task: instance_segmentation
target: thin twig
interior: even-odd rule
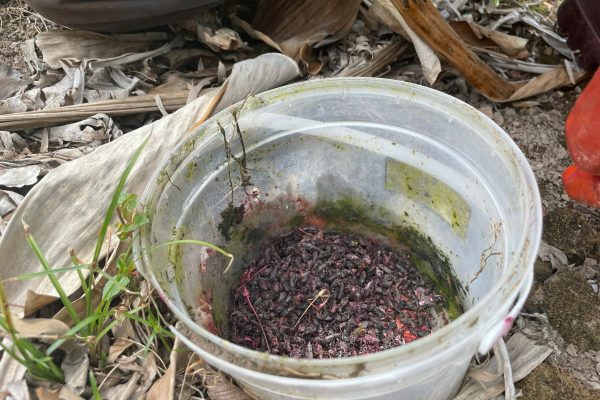
[[[328,291],[328,289],[321,289],[315,297],[309,304],[301,315],[298,319],[291,332],[295,331],[296,328],[305,314],[306,314],[309,309],[321,296],[325,296]],[[323,304],[324,305],[327,300],[328,300],[329,296],[327,294],[327,298]]]
[[[270,352],[270,346],[265,332],[261,321],[250,299],[250,296],[247,288],[244,286],[242,289],[242,294],[247,303],[247,304],[254,314],[256,318],[260,328],[262,332],[263,337],[265,341],[268,352]]]

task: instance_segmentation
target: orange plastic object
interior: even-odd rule
[[[600,176],[590,174],[582,170],[577,165],[570,165],[564,172],[562,176],[563,185],[567,194],[573,199],[579,202],[584,203],[593,207],[600,208]]]
[[[567,145],[571,158],[576,165],[582,170],[595,175],[600,175],[600,68],[583,91],[577,100],[567,119],[566,126],[566,135]]]

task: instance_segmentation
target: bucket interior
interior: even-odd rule
[[[305,85],[310,88],[263,94],[222,112],[203,125],[186,143],[182,144],[153,179],[143,198],[152,223],[142,231],[141,248],[176,240],[191,239],[210,242],[235,255],[235,262],[225,274],[228,259],[203,246],[175,244],[145,253],[143,266],[172,306],[196,320],[209,303],[219,333],[227,338],[227,319],[231,287],[235,285],[245,263],[253,258],[260,239],[294,226],[310,213],[322,214],[345,229],[353,229],[402,240],[427,262],[425,267],[440,279],[455,278],[449,285],[466,311],[493,291],[503,298],[515,293],[515,286],[531,266],[523,257],[523,245],[538,227],[535,184],[524,172],[524,157],[495,124],[473,109],[449,97],[418,93],[412,85],[372,86],[347,80]],[[486,312],[490,315],[499,311],[491,306]],[[502,305],[507,309],[513,299]]]

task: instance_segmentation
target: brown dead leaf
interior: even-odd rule
[[[441,16],[431,0],[391,0],[392,4],[399,10],[409,27],[424,41],[429,45],[434,52],[454,66],[465,78],[471,85],[488,98],[495,101],[508,99],[520,86],[505,80],[479,58],[461,39]]]
[[[505,80],[479,58],[441,16],[431,0],[388,0],[399,10],[409,27],[425,41],[437,55],[441,57],[451,64],[464,76],[466,81],[482,94],[491,100],[498,102],[506,102],[518,100],[535,95],[563,86],[572,84],[572,80],[580,79],[585,74],[573,71],[571,77],[565,66],[543,74],[527,82],[512,83]],[[504,36],[501,41],[499,35],[493,35],[488,32],[489,39],[495,43],[502,42],[505,47],[516,50],[525,44],[521,40],[509,40]],[[485,29],[476,28],[474,34],[484,36]]]
[[[504,101],[509,102],[516,101],[544,93],[559,87],[570,85],[571,81],[569,75],[564,67],[560,67],[540,75],[528,81],[517,90],[507,99]],[[573,77],[576,83],[584,79],[589,73],[585,71],[574,72]]]
[[[42,53],[44,61],[49,64],[51,68],[57,69],[61,67],[60,59],[100,59],[116,57],[128,53],[135,53],[144,52],[158,47],[167,41],[166,35],[158,32],[146,34],[105,35],[93,32],[65,30],[41,32],[34,41]]]
[[[216,400],[251,400],[254,398],[251,397],[240,388],[232,382],[230,378],[225,377],[221,372],[214,374],[211,384],[207,384],[207,391],[211,399]]]
[[[64,335],[69,329],[67,325],[61,321],[53,319],[37,318],[39,319],[19,319],[15,318],[13,321],[16,331],[24,337],[31,338],[39,338],[43,341],[45,337],[50,338],[51,342]]]
[[[74,393],[79,395],[82,394],[85,389],[87,383],[88,373],[90,363],[88,353],[88,347],[85,343],[81,345],[74,346],[72,350],[67,353],[61,365],[61,369],[63,370],[67,387]]]
[[[175,364],[171,363],[163,376],[154,383],[146,395],[146,400],[157,400],[172,399],[174,398],[175,378],[176,367]]]
[[[190,351],[182,345],[179,338],[176,338],[169,359],[169,366],[162,377],[153,384],[146,396],[146,400],[153,400],[174,399],[175,397],[176,378],[178,369],[184,368],[189,361],[191,355]],[[176,324],[180,327],[180,322]]]
[[[252,26],[256,30],[269,37],[287,55],[296,60],[300,60],[300,52],[303,46],[319,47],[325,44],[334,42],[345,36],[350,30],[356,18],[361,0],[331,0],[326,2],[318,0],[262,0],[259,4]]]
[[[306,44],[301,47],[300,53],[300,59],[307,69],[307,72],[311,75],[315,75],[319,73],[323,67],[323,63],[315,54],[311,46]]]
[[[84,296],[83,296],[73,302],[73,307],[76,312],[81,319],[83,319],[85,315],[86,311],[86,300]],[[58,313],[53,316],[53,319],[61,321],[70,326],[73,326],[73,321],[64,307]],[[92,304],[93,308],[96,308],[100,302],[102,294],[102,288],[95,287],[92,291]]]
[[[229,51],[233,51],[242,47],[244,43],[237,32],[229,28],[221,28],[213,31],[209,26],[198,25],[198,36],[201,42],[205,43],[208,46],[214,51],[218,51],[222,50]]]
[[[461,39],[475,50],[480,49],[498,52],[502,52],[509,56],[521,59],[527,57],[528,53],[526,49],[527,39],[510,35],[497,31],[493,31],[489,29],[472,22],[462,21],[454,21],[449,24],[455,32],[461,37]]]
[[[114,386],[110,388],[105,391],[101,391],[102,397],[103,399],[112,400],[128,400],[133,394],[135,392],[141,376],[140,372],[135,372],[128,382],[124,384]]]
[[[218,60],[215,54],[206,49],[190,48],[184,49],[174,49],[163,55],[162,57],[166,58],[169,62],[171,69],[177,70],[187,63],[195,59],[200,58],[204,58]]]
[[[400,55],[406,51],[410,44],[398,36],[381,48],[374,52],[371,60],[367,61],[362,61],[356,64],[351,64],[335,76],[343,77],[358,76],[374,76],[397,59]]]
[[[109,350],[109,354],[107,358],[107,364],[111,364],[115,363],[120,355],[126,350],[134,344],[131,340],[121,338],[117,338],[115,342],[111,345]]]
[[[60,391],[59,394],[59,400],[85,400],[80,396],[72,392],[67,386],[63,386]]]
[[[35,393],[38,399],[41,400],[59,400],[60,396],[60,389],[58,389],[52,390],[43,386],[40,386],[35,389]]]
[[[495,355],[489,363],[478,368],[471,368],[467,374],[471,379],[464,385],[459,393],[454,400],[479,400],[492,399],[504,392],[505,386],[502,372],[497,372],[503,370],[498,368],[500,362]],[[516,333],[507,341],[506,346],[512,369],[512,374],[515,382],[525,378],[534,369],[540,364],[552,353],[552,349],[547,346],[538,344],[531,340],[521,333]]]
[[[47,305],[52,303],[58,299],[58,297],[41,294],[35,293],[34,291],[28,290],[26,296],[24,308],[24,316],[27,317],[31,315],[41,309]]]
[[[408,41],[412,42],[420,62],[424,76],[429,84],[433,84],[441,71],[441,64],[437,55],[421,37],[410,28],[399,11],[391,0],[374,0],[369,10],[369,15],[375,20],[387,27],[392,31],[398,34]]]

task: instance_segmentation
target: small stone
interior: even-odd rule
[[[479,111],[486,115],[488,118],[493,119],[494,115],[493,111],[492,106],[488,105],[484,105],[479,108]]]
[[[513,108],[507,108],[504,110],[505,116],[509,118],[513,118],[516,117],[517,114],[515,109]]]
[[[576,356],[578,354],[575,345],[571,344],[570,344],[566,347],[566,351],[569,355],[573,356]]]
[[[494,113],[493,114],[493,119],[499,126],[503,126],[505,121],[504,122],[504,118],[500,112],[496,112]]]
[[[593,390],[600,390],[600,383],[596,381],[588,381],[587,384],[588,387]]]

